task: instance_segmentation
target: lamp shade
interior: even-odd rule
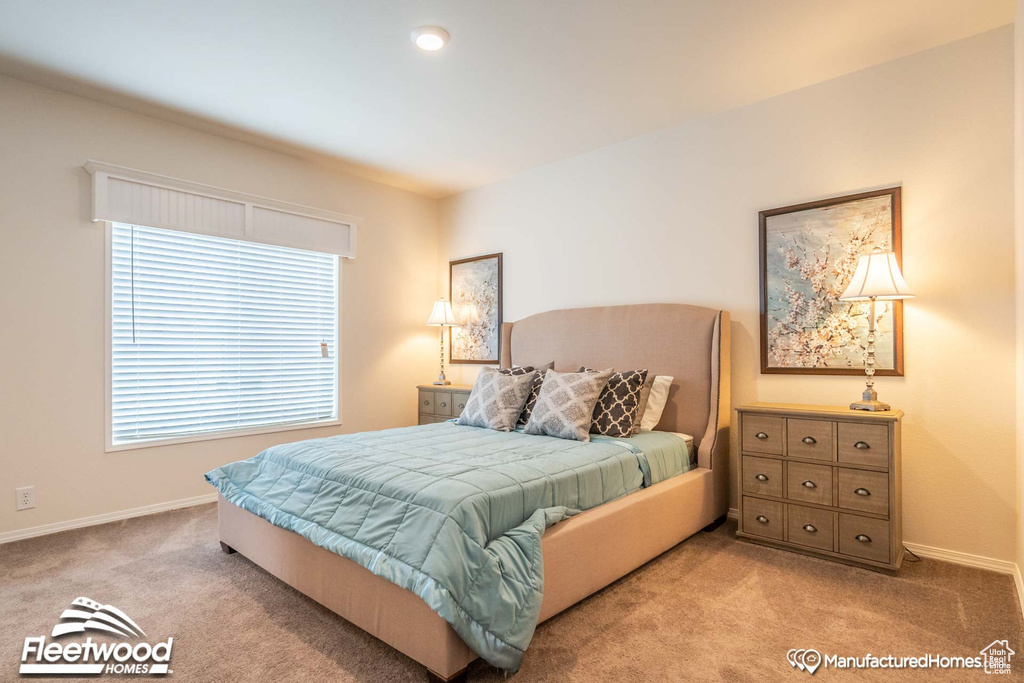
[[[442,298],[435,302],[433,308],[432,312],[426,324],[429,326],[446,326],[451,327],[458,326],[450,302]]]
[[[851,281],[839,299],[850,301],[862,301],[874,298],[881,300],[897,300],[915,297],[902,275],[894,253],[875,250],[873,253],[861,256]]]

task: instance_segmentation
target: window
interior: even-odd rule
[[[242,431],[261,431],[338,421],[337,331],[338,327],[338,259],[336,255],[114,222],[111,228],[110,447],[221,436]]]

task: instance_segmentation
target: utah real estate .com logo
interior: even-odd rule
[[[142,640],[147,635],[126,613],[111,605],[105,605],[84,597],[78,597],[61,615],[51,634],[52,641],[47,642],[46,636],[26,637],[19,672],[24,675],[98,675],[102,674],[163,675],[173,673],[169,668],[173,638],[153,644]],[[124,638],[126,640],[111,640],[94,641],[90,633]],[[87,634],[86,640],[66,642],[62,637],[77,634]]]

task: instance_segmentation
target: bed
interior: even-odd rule
[[[692,435],[693,465],[652,478],[650,468],[637,476],[638,454],[611,439],[583,445],[545,437],[500,433],[447,423],[306,442],[267,450],[260,462],[235,463],[231,479],[213,472],[219,490],[220,540],[225,551],[239,553],[314,600],[424,665],[432,679],[457,680],[480,652],[492,663],[514,671],[536,626],[725,516],[728,503],[729,317],[726,311],[679,304],[651,304],[551,311],[502,325],[502,365],[541,365],[553,361],[557,371],[575,371],[578,366],[640,368],[675,378],[657,431],[640,451],[671,443],[667,433]],[[379,529],[361,520],[354,532],[345,531],[345,520],[332,518],[320,493],[336,481],[355,482],[356,495],[339,490],[340,501],[373,490],[366,507],[369,520],[378,506],[397,506],[402,525]],[[497,504],[489,491],[487,514],[475,522],[451,492],[461,486],[485,487],[493,478],[522,471],[522,481],[495,491],[516,491],[515,504]],[[416,556],[416,530],[449,542],[462,565],[460,575],[446,576],[445,555]],[[507,535],[471,528],[506,523]],[[445,591],[454,582],[472,584],[470,593]],[[496,595],[505,602],[474,607],[474,602]],[[410,509],[424,520],[405,524]],[[347,449],[347,459],[336,459],[337,448]],[[396,498],[406,481],[406,501]],[[526,580],[539,572],[539,582]],[[480,463],[478,472],[466,463]]]

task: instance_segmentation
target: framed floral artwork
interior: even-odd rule
[[[869,311],[869,302],[845,302],[838,299],[853,276],[860,255],[869,254],[875,247],[894,252],[901,267],[901,190],[895,187],[759,212],[761,373],[770,374],[863,375]],[[903,376],[902,301],[878,301],[876,309],[876,376]]]
[[[500,357],[500,333],[502,321],[502,253],[450,261],[449,281],[451,305],[459,326],[450,328],[450,363],[498,364]]]

